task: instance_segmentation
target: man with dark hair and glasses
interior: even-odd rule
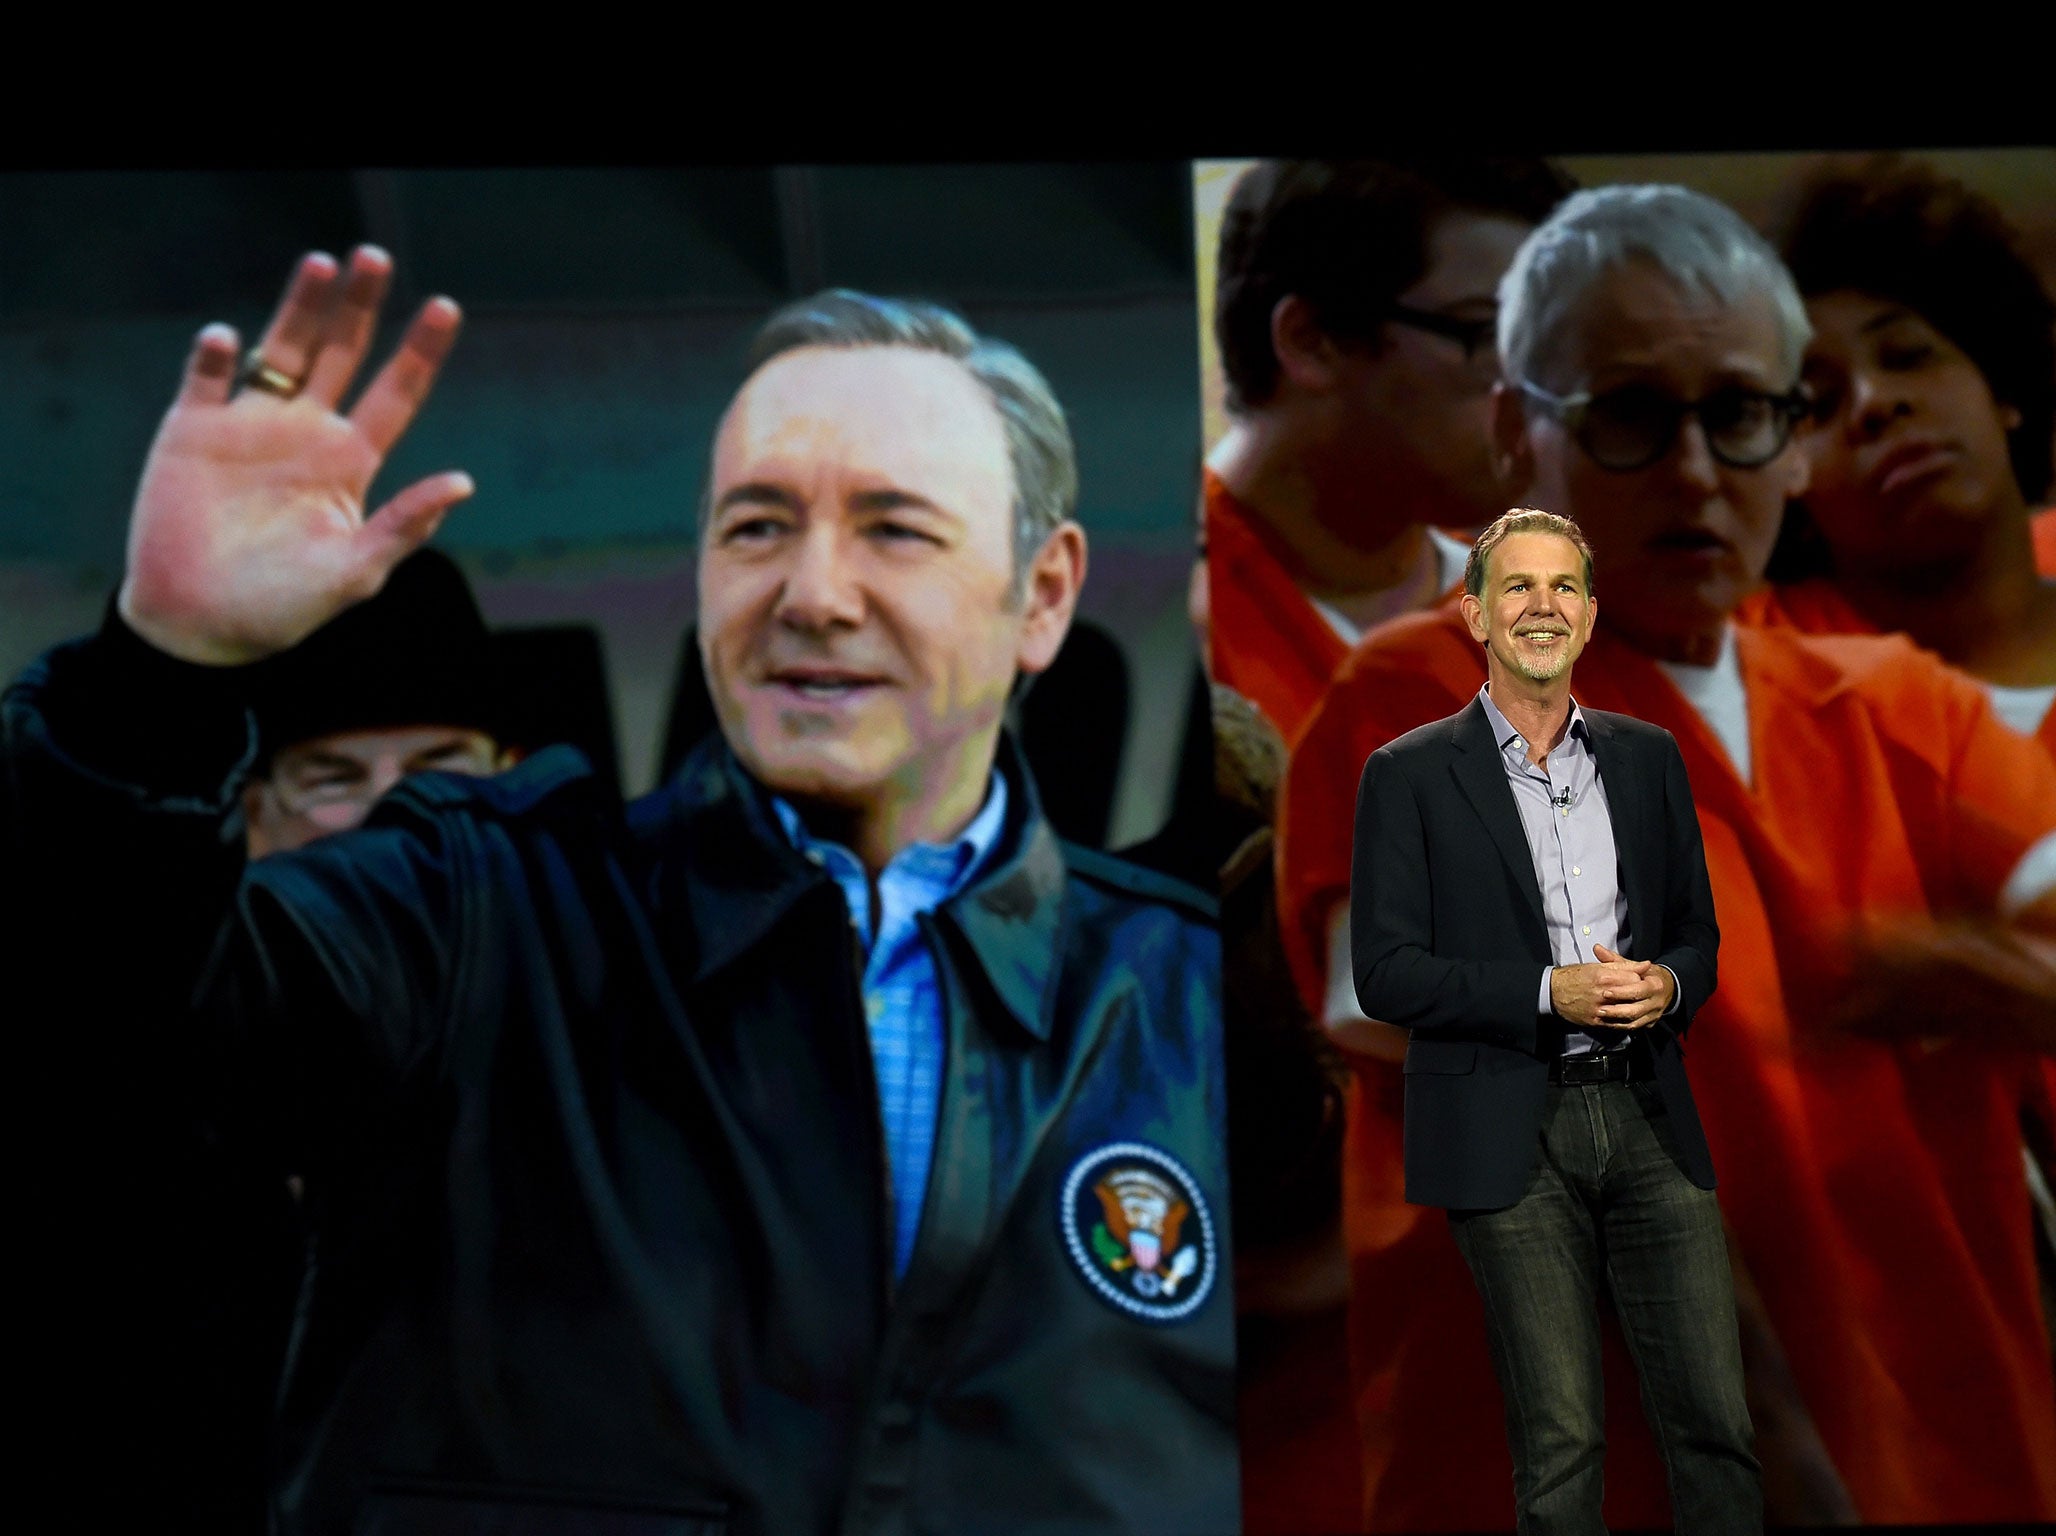
[[[1289,743],[1356,638],[1386,618],[1430,605],[1459,581],[1466,545],[1440,530],[1479,524],[1500,510],[1489,461],[1488,394],[1496,375],[1495,286],[1521,240],[1570,188],[1562,173],[1538,158],[1469,155],[1361,161],[1262,161],[1243,173],[1230,195],[1220,227],[1214,319],[1231,423],[1208,457],[1203,492],[1214,679],[1254,701]],[[1245,1506],[1252,1535],[1352,1526],[1362,1504],[1346,1378],[1340,1242],[1333,1225],[1312,1262],[1295,1252],[1289,1316],[1282,1307],[1245,1326],[1240,1379]],[[1287,1121],[1271,1131],[1277,1145],[1314,1129]],[[1248,1299],[1262,1310],[1262,1287],[1251,1286]]]
[[[1805,488],[1809,464],[1793,433],[1808,316],[1790,276],[1764,240],[1723,204],[1678,187],[1614,186],[1576,194],[1525,243],[1502,283],[1494,437],[1510,494],[1576,520],[1590,539],[1607,610],[1578,666],[1579,704],[1636,716],[1672,731],[1690,775],[1723,939],[1722,985],[1692,1022],[1692,1074],[1731,1239],[1750,1399],[1770,1518],[1790,1523],[1959,1521],[2056,1517],[2056,1489],[2036,1469],[2056,1423],[2038,1308],[2017,1116],[2034,1043],[1994,1028],[1973,1042],[1875,1038],[1850,1019],[1897,934],[1963,932],[2008,945],[2023,985],[2056,992],[2056,775],[2046,751],[2004,728],[1972,681],[1896,637],[1823,638],[1735,625],[1735,609],[1760,580],[1787,501]],[[1360,1178],[1352,1213],[1355,1361],[1366,1441],[1381,1446],[1390,1474],[1368,1491],[1378,1525],[1504,1526],[1512,1516],[1501,1441],[1480,1304],[1440,1218],[1405,1206],[1396,1182]],[[1464,703],[1484,679],[1484,656],[1454,608],[1396,621],[1353,653],[1305,729],[1288,770],[1280,816],[1283,937],[1305,984],[1354,979],[1351,954],[1329,943],[1351,898],[1348,826],[1364,762],[1376,748]],[[1634,1382],[1617,1350],[1604,1375],[1588,1373],[1569,1390],[1571,1439],[1608,1445],[1607,1515],[1618,1526],[1667,1521],[1654,1447],[1633,1414]],[[1349,1155],[1397,1169],[1400,1034],[1366,1022],[1344,1037],[1391,1064],[1363,1060]],[[1598,1530],[1597,1460],[1574,1456],[1523,1464],[1517,1496],[1531,1518],[1567,1501],[1573,1530]],[[1952,1190],[2013,1186],[2017,1221],[1991,1222]]]
[[[1440,529],[1470,530],[1500,510],[1489,457],[1488,394],[1498,375],[1495,289],[1516,247],[1572,186],[1561,172],[1541,159],[1471,155],[1347,162],[1261,161],[1234,188],[1221,221],[1214,318],[1232,425],[1209,453],[1206,480],[1207,537],[1212,571],[1216,678],[1255,700],[1290,741],[1350,644],[1384,619],[1430,605],[1457,584],[1468,545]]]

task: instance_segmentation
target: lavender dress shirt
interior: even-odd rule
[[[1534,865],[1552,958],[1556,966],[1597,962],[1595,946],[1603,945],[1618,955],[1630,955],[1631,934],[1626,897],[1621,887],[1610,809],[1581,709],[1573,700],[1565,736],[1539,767],[1528,761],[1526,740],[1492,701],[1487,688],[1479,694],[1500,751]],[[1564,1055],[1571,1056],[1626,1048],[1633,1031],[1602,1029],[1592,1032],[1574,1029],[1566,1033]],[[1544,968],[1538,991],[1538,1014],[1552,1015],[1551,970]],[[1676,976],[1668,1012],[1677,1006]]]

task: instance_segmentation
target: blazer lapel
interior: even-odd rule
[[[1547,933],[1540,890],[1535,877],[1533,856],[1506,775],[1506,770],[1481,700],[1475,699],[1458,717],[1453,735],[1458,751],[1451,770],[1513,876],[1516,887],[1524,892],[1534,920],[1533,936],[1546,957]]]
[[[1633,753],[1604,716],[1588,710],[1584,713],[1594,758],[1604,787],[1619,865],[1619,879],[1628,904],[1629,935],[1626,942],[1636,947],[1623,953],[1649,950],[1660,935],[1651,923],[1643,878],[1648,869],[1646,834],[1648,819],[1641,780],[1634,770]]]

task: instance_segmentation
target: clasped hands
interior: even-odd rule
[[[1599,962],[1555,967],[1550,974],[1551,1003],[1558,1016],[1581,1028],[1642,1029],[1656,1022],[1669,1009],[1676,983],[1667,968],[1653,961],[1632,961],[1599,944],[1594,950]]]

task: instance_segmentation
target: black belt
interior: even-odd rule
[[[1624,1049],[1557,1058],[1550,1064],[1549,1081],[1554,1084],[1571,1085],[1591,1085],[1600,1083],[1645,1081],[1653,1078],[1653,1065],[1646,1046],[1640,1042],[1634,1042]]]

